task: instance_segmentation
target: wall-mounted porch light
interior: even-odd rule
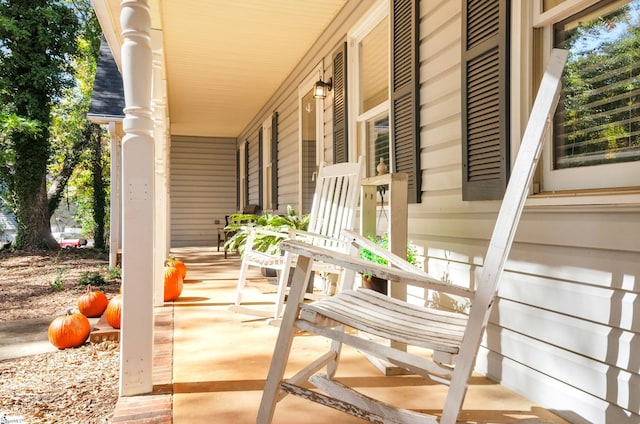
[[[332,77],[331,79],[330,77],[328,82],[324,82],[321,77],[315,84],[314,87],[314,95],[313,93],[314,98],[319,99],[324,99],[329,91],[331,91],[332,87]]]

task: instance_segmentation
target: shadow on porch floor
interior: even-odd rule
[[[278,328],[264,324],[264,320],[231,312],[226,309],[233,302],[240,261],[236,254],[226,259],[213,248],[172,248],[172,253],[187,264],[188,270],[183,293],[175,303],[156,309],[154,356],[154,394],[119,399],[114,415],[113,423],[224,423],[243,424],[254,423]],[[365,393],[410,409],[420,409],[423,404],[423,394],[428,388],[433,400],[428,403],[444,404],[445,391],[424,378],[413,376],[384,377],[372,364],[356,351],[345,347],[338,377]],[[466,422],[485,423],[566,423],[562,419],[486,378],[478,376],[472,379],[461,417]],[[363,421],[330,409],[290,396],[279,403],[273,423],[358,423]],[[290,369],[297,368],[319,348],[326,349],[326,341],[314,336],[296,338]],[[258,283],[267,281],[255,271],[248,276]],[[259,303],[262,295],[256,290],[256,299],[245,299]]]

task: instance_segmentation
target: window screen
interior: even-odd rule
[[[554,170],[603,164],[636,161],[640,159],[640,106],[638,102],[640,91],[640,0],[609,2],[604,6],[588,9],[554,26],[555,46],[569,50],[569,58],[563,78],[563,93],[554,119]]]

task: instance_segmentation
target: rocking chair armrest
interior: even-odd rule
[[[452,285],[444,282],[427,274],[415,267],[411,266],[413,269],[409,270],[405,270],[382,265],[364,260],[356,256],[347,254],[337,254],[332,250],[295,240],[284,240],[280,246],[282,250],[288,251],[304,257],[308,257],[315,261],[329,263],[353,270],[362,274],[368,274],[395,282],[401,282],[427,289],[445,292],[471,299],[474,297],[474,291],[464,287]]]
[[[325,240],[331,242],[330,244],[342,244],[346,245],[348,242],[347,240],[317,233],[312,232],[304,230],[294,229],[290,229],[289,232],[291,239],[297,240],[305,242],[305,239]]]
[[[343,236],[349,238],[352,245],[358,249],[363,248],[368,250],[386,260],[392,266],[408,272],[414,272],[425,276],[429,276],[427,273],[408,262],[407,260],[397,255],[382,247],[352,230],[343,230]]]

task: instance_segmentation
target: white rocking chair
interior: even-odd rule
[[[293,283],[280,328],[257,419],[258,424],[270,423],[274,415],[276,403],[288,394],[294,394],[372,422],[383,423],[429,423],[454,424],[462,407],[480,343],[496,294],[499,281],[506,262],[540,154],[543,138],[557,104],[561,75],[566,59],[566,51],[554,50],[539,90],[497,219],[476,291],[445,283],[420,271],[412,271],[403,260],[387,252],[387,259],[398,267],[386,267],[364,261],[355,256],[337,256],[331,251],[297,241],[283,241],[283,249],[299,255]],[[334,379],[343,343],[415,373],[449,385],[448,394],[444,405],[425,405],[425,410],[442,409],[442,414],[425,414],[392,406],[361,394]],[[468,298],[472,301],[469,314],[417,306],[364,289],[346,289],[336,295],[310,304],[303,302],[304,284],[316,261],[331,263],[365,274],[372,274],[395,283],[404,283]],[[287,380],[283,379],[293,341],[298,329],[332,339],[330,350]],[[360,237],[352,237],[355,244],[376,248]],[[433,356],[420,354],[412,345],[431,350]],[[388,340],[410,345],[408,349],[397,349]],[[359,330],[360,335],[344,331],[345,327]],[[369,339],[361,337],[362,333],[376,336]],[[316,374],[326,366],[327,374]],[[307,382],[319,390],[308,389]],[[380,338],[386,339],[387,343],[377,343]],[[386,254],[382,249],[377,254]]]
[[[286,253],[282,255],[272,255],[254,249],[254,239],[260,232],[271,236],[301,240],[311,244],[331,249],[336,254],[344,254],[349,247],[345,240],[339,240],[342,229],[354,229],[356,212],[364,170],[363,158],[355,163],[341,163],[327,166],[321,165],[316,178],[316,184],[307,231],[292,229],[279,233],[258,228],[250,228],[247,240],[237,285],[235,304],[230,307],[232,311],[271,319],[268,323],[277,324],[281,315],[291,268],[295,263],[295,255]],[[278,288],[273,308],[268,310],[255,308],[242,305],[243,294],[246,288],[246,274],[249,266],[274,269],[278,274]],[[317,271],[336,274],[341,272],[341,268],[331,265],[318,263],[315,269]]]

